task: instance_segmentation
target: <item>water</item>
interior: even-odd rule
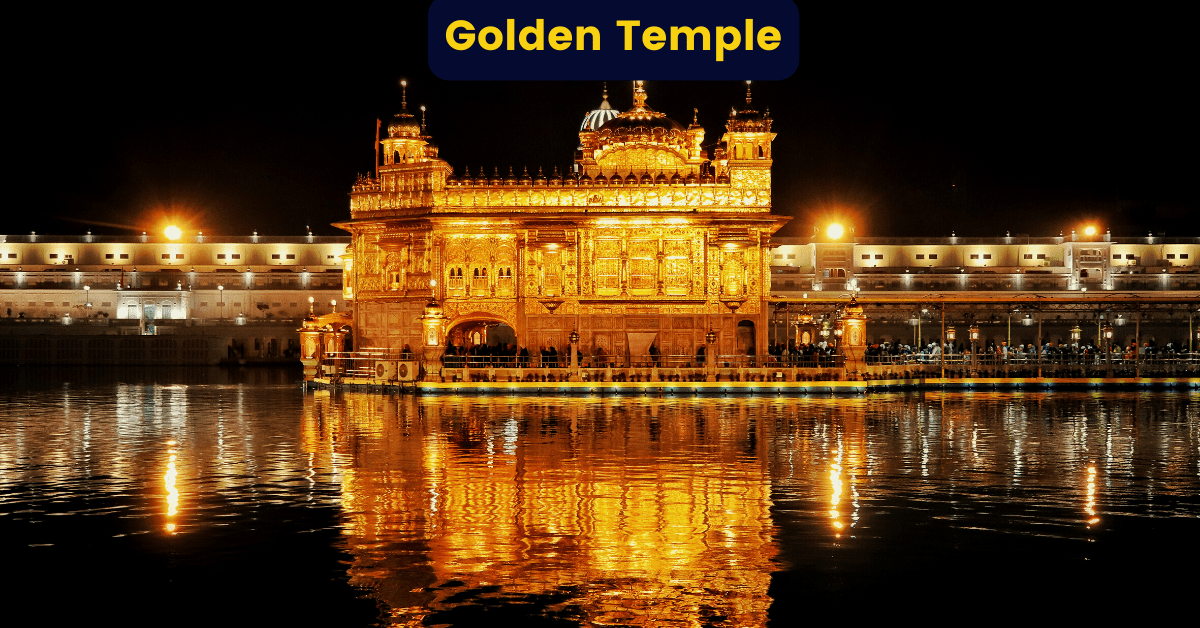
[[[236,624],[473,625],[518,619],[525,625],[757,626],[820,619],[1077,615],[1182,602],[1194,585],[1194,537],[1200,530],[1200,414],[1195,393],[959,393],[838,398],[421,398],[300,392],[296,372],[199,370],[5,372],[0,395],[0,523],[12,602],[47,623],[109,615],[133,624],[226,621]]]

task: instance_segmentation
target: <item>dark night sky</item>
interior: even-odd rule
[[[600,102],[599,82],[456,83],[438,80],[427,70],[424,7],[393,4],[360,15],[226,13],[172,18],[108,13],[49,19],[29,28],[31,45],[12,64],[10,98],[16,165],[8,233],[129,233],[117,226],[153,229],[165,210],[211,234],[302,234],[307,224],[320,234],[341,233],[328,224],[348,217],[347,192],[357,173],[371,170],[375,121],[399,110],[398,79],[408,78],[410,108],[429,107],[429,131],[456,172],[570,164],[581,114]],[[797,217],[782,234],[807,235],[818,218],[835,213],[851,217],[861,235],[896,236],[1055,234],[1088,219],[1119,234],[1197,235],[1194,97],[1185,92],[1196,71],[1180,19],[1156,15],[876,13],[817,14],[801,3],[801,67],[789,81],[755,83],[755,105],[769,107],[776,122],[775,212]],[[648,82],[649,105],[686,124],[696,106],[709,143],[719,138],[729,106],[740,104],[744,86],[738,83]],[[630,106],[628,83],[612,81],[610,99],[619,109]]]

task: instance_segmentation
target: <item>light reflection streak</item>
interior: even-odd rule
[[[177,450],[175,449],[176,441],[171,440],[166,442],[169,447],[168,452],[168,462],[166,471],[164,477],[164,483],[167,494],[167,514],[168,520],[165,526],[166,531],[172,533],[176,530],[176,525],[173,519],[178,513],[179,493],[176,486],[177,472],[176,461],[177,463]]]
[[[1085,513],[1090,516],[1087,522],[1089,528],[1093,525],[1099,523],[1100,519],[1096,515],[1096,478],[1097,470],[1094,462],[1089,465],[1087,471]]]
[[[838,444],[834,461],[831,465],[831,469],[829,477],[832,488],[830,501],[831,507],[829,514],[836,537],[840,537],[840,531],[845,526],[840,520],[840,515],[838,508],[843,490],[843,483],[841,475],[842,471],[843,451],[843,443],[839,433],[838,440]]]

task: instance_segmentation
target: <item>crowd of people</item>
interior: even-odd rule
[[[864,350],[865,361],[872,363],[886,362],[895,363],[921,362],[925,363],[942,361],[943,345],[937,341],[916,345],[888,342],[868,345]],[[1061,341],[1047,342],[1040,346],[1040,355],[1043,362],[1097,363],[1108,359],[1104,347],[1097,346],[1093,342],[1067,343]],[[1006,341],[998,345],[992,340],[985,345],[977,347],[978,359],[981,363],[1034,362],[1039,359],[1039,347],[1033,343],[1017,344],[1010,347]],[[1169,342],[1161,346],[1153,339],[1139,345],[1133,342],[1125,346],[1113,344],[1111,359],[1115,361],[1139,359],[1143,360],[1187,354],[1187,348],[1177,342]],[[960,361],[972,358],[972,346],[959,342],[945,345],[945,360],[950,361]]]
[[[442,359],[447,368],[483,368],[490,367],[556,368],[570,366],[570,348],[543,347],[535,352],[512,343],[448,346]],[[926,342],[914,344],[887,341],[866,345],[860,354],[866,363],[930,363],[945,362],[960,362],[971,359],[971,346],[962,342],[952,343]],[[837,350],[832,342],[800,343],[790,340],[786,343],[771,343],[766,356],[756,356],[752,346],[743,360],[747,363],[805,368],[837,366]],[[1042,362],[1098,363],[1107,359],[1103,349],[1090,342],[1066,343],[1044,343],[1040,348]],[[1187,347],[1176,342],[1159,345],[1152,339],[1139,346],[1133,342],[1126,346],[1114,345],[1112,361],[1152,360],[1158,357],[1171,357],[1187,353]],[[1038,360],[1038,348],[1033,343],[1010,346],[1005,342],[978,347],[979,363],[1033,362]],[[652,343],[646,356],[628,359],[632,363],[657,366],[699,366],[705,363],[705,346],[699,346],[694,358],[664,357],[656,345]],[[597,347],[589,354],[580,353],[580,367],[591,368],[626,365],[626,360],[613,357],[602,347]],[[731,362],[731,356],[718,356],[718,362]],[[404,350],[411,357],[407,345]]]

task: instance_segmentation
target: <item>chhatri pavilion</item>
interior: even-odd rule
[[[704,145],[706,130],[695,122],[686,126],[649,107],[643,83],[636,81],[632,109],[619,113],[605,101],[582,119],[573,173],[457,173],[407,106],[388,123],[379,147],[383,154],[375,177],[361,176],[351,191],[351,219],[335,224],[353,235],[344,260],[344,298],[353,304],[352,329],[356,348],[392,348],[513,342],[534,352],[548,346],[564,352],[574,330],[581,355],[593,355],[598,348],[614,358],[646,355],[652,343],[662,355],[695,355],[710,330],[716,332],[718,355],[766,352],[771,237],[789,218],[771,214],[772,119],[754,107],[748,82],[744,102],[733,108],[719,143]]]

